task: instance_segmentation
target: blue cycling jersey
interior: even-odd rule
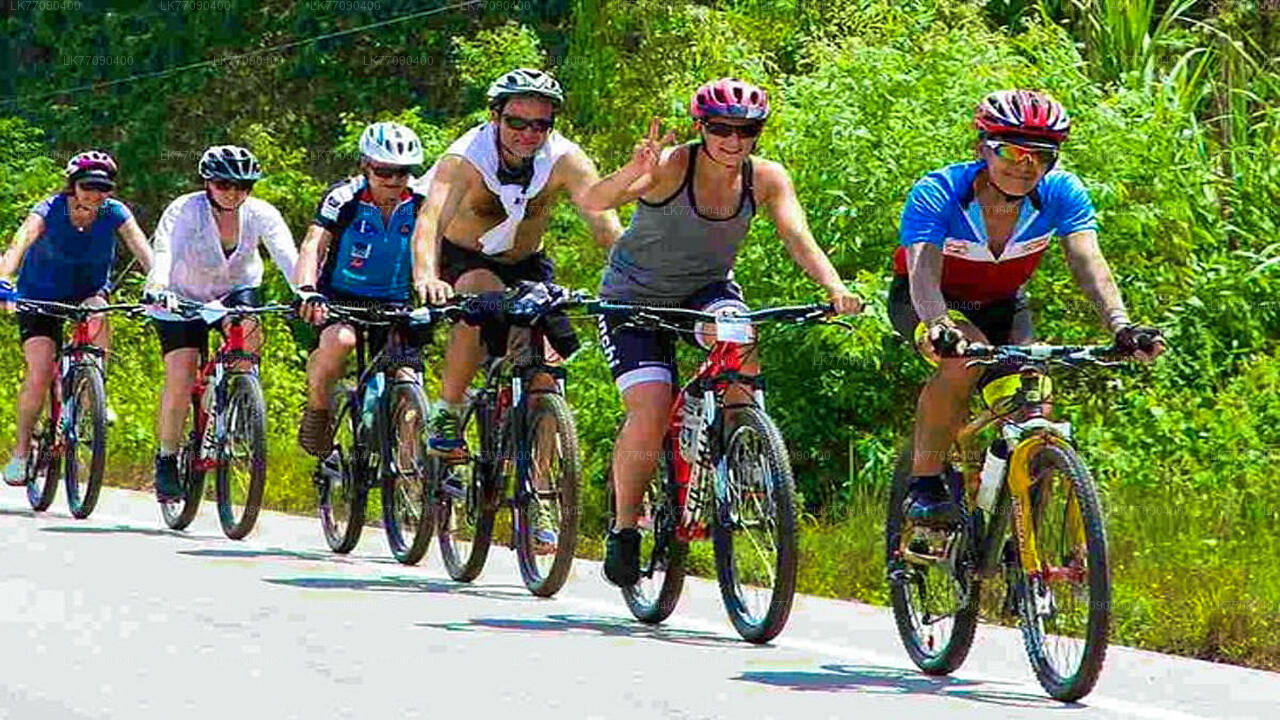
[[[373,203],[365,177],[357,176],[332,185],[320,201],[313,223],[327,229],[336,239],[330,249],[317,286],[322,292],[335,291],[346,295],[406,303],[410,299],[412,262],[411,240],[417,212],[425,196],[408,189],[403,192],[388,221],[384,223],[381,209]]]
[[[31,212],[43,218],[46,230],[26,251],[18,276],[17,288],[19,295],[32,299],[77,302],[108,288],[110,272],[113,266],[117,229],[134,216],[125,204],[113,198],[104,201],[91,225],[82,232],[71,223],[68,195],[60,193],[47,198],[33,208]]]

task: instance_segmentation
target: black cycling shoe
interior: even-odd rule
[[[157,498],[160,502],[174,502],[182,500],[185,494],[178,477],[177,455],[157,455],[155,459],[155,487]]]
[[[959,525],[962,519],[961,508],[954,502],[940,475],[931,476],[913,476],[910,480],[904,504],[905,514],[908,521],[919,526],[944,529]]]
[[[610,530],[607,538],[604,565],[604,574],[608,581],[620,587],[629,587],[635,585],[640,578],[639,556],[641,537],[639,531],[634,528],[626,528],[616,531]]]

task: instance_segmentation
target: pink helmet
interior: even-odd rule
[[[759,87],[735,78],[723,78],[706,83],[699,87],[693,94],[690,101],[690,115],[697,120],[715,117],[727,117],[760,120],[767,119],[770,109],[767,93]]]
[[[1069,136],[1071,121],[1064,107],[1045,93],[1026,90],[1005,90],[991,93],[981,101],[975,111],[974,124],[979,131],[991,136],[1016,135],[1040,139],[1056,144],[1065,142]]]
[[[67,178],[73,180],[97,170],[99,175],[105,174],[106,179],[114,178],[118,171],[118,167],[114,159],[106,152],[95,150],[91,150],[74,155],[68,162],[64,172]]]

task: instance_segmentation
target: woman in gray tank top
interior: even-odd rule
[[[852,314],[861,310],[861,300],[851,293],[811,234],[787,171],[780,164],[751,155],[769,112],[768,95],[761,89],[736,79],[720,79],[699,87],[689,105],[700,140],[663,151],[675,138],[669,133],[660,139],[658,119],[651,121],[648,135],[639,142],[630,163],[589,189],[581,206],[587,211],[600,211],[639,201],[630,226],[612,247],[599,294],[613,301],[673,305],[712,311],[743,302],[740,290],[732,280],[736,254],[758,206],[767,211],[792,259],[825,290],[839,313]],[[606,544],[605,575],[612,583],[628,587],[639,579],[639,533],[635,530],[636,511],[661,449],[673,389],[675,354],[674,339],[670,333],[621,327],[601,318],[602,344],[628,413],[614,447],[613,470],[616,492],[616,527],[611,529]]]

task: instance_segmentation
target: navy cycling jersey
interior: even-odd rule
[[[406,303],[410,297],[412,274],[412,238],[417,212],[425,196],[410,189],[404,190],[388,222],[384,223],[381,209],[373,203],[365,177],[357,176],[339,182],[329,187],[318,205],[313,223],[328,230],[334,237],[318,282],[319,291],[336,291],[346,295]]]
[[[900,228],[900,244],[894,254],[895,275],[907,275],[906,248],[917,243],[931,243],[943,251],[942,290],[947,298],[985,303],[1011,298],[1034,273],[1053,235],[1062,237],[1081,230],[1097,230],[1097,223],[1090,198],[1078,177],[1068,171],[1054,170],[1047,173],[1023,202],[1011,237],[998,258],[991,252],[981,209],[974,199],[973,182],[987,163],[978,161],[955,164],[928,174],[913,186],[902,213]]]

